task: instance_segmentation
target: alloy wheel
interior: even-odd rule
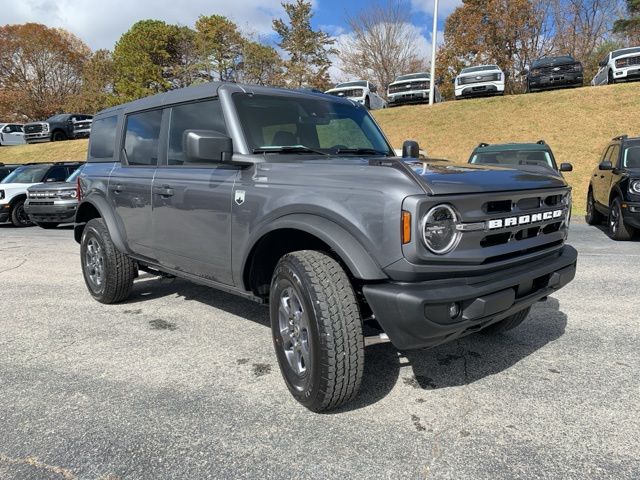
[[[309,323],[309,318],[297,293],[293,287],[289,286],[281,291],[278,314],[279,324],[279,332],[282,340],[281,345],[289,366],[294,373],[299,377],[303,377],[311,367],[311,359]]]
[[[85,257],[85,269],[88,277],[92,285],[99,291],[104,286],[104,277],[105,271],[103,250],[99,243],[95,238],[91,238],[87,243]]]

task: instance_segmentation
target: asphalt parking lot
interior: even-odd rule
[[[0,226],[0,479],[46,479],[283,478],[439,478],[462,479],[530,478],[569,479],[600,478],[622,479],[640,477],[640,374],[638,319],[640,280],[640,242],[613,243],[601,230],[576,223],[570,239],[580,252],[577,280],[546,302],[536,305],[527,323],[499,338],[477,335],[434,349],[399,354],[389,343],[367,348],[367,366],[360,396],[347,409],[322,415],[309,413],[292,399],[280,377],[271,342],[266,308],[188,282],[142,276],[129,303],[107,307],[94,302],[85,290],[79,266],[79,250],[69,229],[51,231]]]

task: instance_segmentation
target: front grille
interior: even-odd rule
[[[41,133],[43,130],[43,125],[41,124],[28,124],[24,126],[24,130],[26,134],[37,133]]]
[[[563,75],[561,74],[576,72],[576,65],[572,64],[568,64],[564,65],[560,65],[540,67],[533,69],[536,73],[539,71],[538,75]]]
[[[640,56],[634,56],[616,60],[616,66],[617,68],[621,68],[640,65]]]
[[[349,90],[343,90],[334,92],[330,92],[328,93],[334,96],[345,97],[360,97],[364,94],[362,89],[351,89]]]
[[[489,74],[473,75],[461,77],[459,79],[459,85],[465,85],[478,83],[500,81],[500,73],[491,73]]]
[[[30,204],[36,206],[53,206],[55,202],[51,201],[31,201]]]
[[[400,93],[405,91],[420,90],[429,90],[429,82],[425,81],[419,81],[415,82],[406,83],[391,85],[389,87],[389,93]]]
[[[92,122],[90,121],[82,121],[84,122],[80,122],[74,123],[74,130],[86,130],[91,128]]]

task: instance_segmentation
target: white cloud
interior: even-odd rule
[[[458,7],[462,5],[462,0],[440,0],[439,3],[438,15],[439,19],[443,19],[451,13]],[[420,11],[432,16],[434,11],[434,0],[411,0],[412,7],[416,10]]]
[[[237,23],[243,31],[260,35],[270,35],[272,31],[272,19],[285,15],[279,0],[194,0],[178,2],[174,0],[135,1],[129,0],[118,0],[82,2],[70,0],[58,0],[54,2],[46,0],[22,0],[3,7],[2,23],[17,23],[34,22],[67,29],[81,38],[93,49],[104,48],[112,49],[119,37],[137,21],[152,18],[176,24],[192,26],[199,15],[221,14],[227,16]]]

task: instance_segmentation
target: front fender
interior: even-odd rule
[[[249,239],[248,247],[243,256],[241,272],[244,271],[250,254],[258,242],[267,234],[276,230],[291,229],[302,231],[314,236],[330,246],[347,267],[355,278],[366,280],[383,280],[388,278],[373,257],[355,237],[342,227],[332,221],[320,216],[309,214],[290,214],[276,219],[253,232]]]

